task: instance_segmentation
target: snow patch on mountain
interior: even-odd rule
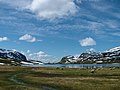
[[[99,52],[91,51],[85,52],[81,54],[80,55],[79,57],[71,56],[66,56],[61,59],[60,63],[120,63],[120,46],[113,48],[108,50],[104,52]]]
[[[25,56],[22,54],[16,51],[12,50],[0,49],[0,57],[3,58],[8,58],[12,59],[21,60],[27,61],[26,56]]]
[[[120,51],[120,46],[110,49],[107,51],[105,52],[111,52]]]

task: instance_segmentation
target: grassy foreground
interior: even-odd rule
[[[45,67],[30,67],[12,66],[0,66],[0,90],[120,90],[120,68],[118,67],[99,68],[98,68],[94,71],[90,69],[83,69],[65,68]]]

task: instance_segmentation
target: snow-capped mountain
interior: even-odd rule
[[[12,50],[0,49],[0,65],[12,65],[16,66],[21,65],[19,66],[24,65],[30,65],[39,64],[43,64],[43,62],[34,60],[27,60],[25,55],[24,55],[21,53],[14,50]]]
[[[107,52],[111,52],[120,51],[120,46],[113,48],[106,51]]]
[[[73,56],[69,55],[70,56],[66,56],[61,59],[61,62],[66,63],[76,62],[77,58]]]
[[[27,61],[26,56],[25,56],[22,54],[16,51],[12,50],[0,49],[0,58],[6,58],[4,59],[8,58],[12,59],[19,60]]]
[[[77,57],[71,56],[66,56],[61,59],[60,63],[120,63],[120,46],[118,47],[116,47],[108,50],[104,52],[90,52],[92,51],[83,53],[78,57],[76,58]]]

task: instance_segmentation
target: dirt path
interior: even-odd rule
[[[14,74],[16,75],[12,75],[9,79],[11,81],[17,84],[24,85],[26,85],[24,82],[17,80],[18,75],[21,75],[19,74]]]
[[[15,74],[10,77],[9,80],[17,84],[27,86],[28,87],[32,87],[32,85],[30,85],[21,81],[17,79],[21,73],[17,73],[19,74]],[[57,89],[46,86],[42,86],[41,89],[44,90],[59,90]],[[39,88],[41,87],[36,87]],[[33,85],[33,87],[34,87],[34,86]]]

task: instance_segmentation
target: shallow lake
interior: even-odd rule
[[[109,67],[116,66],[120,66],[120,63],[115,63],[113,64],[42,64],[28,65],[21,65],[24,66],[38,66],[51,67],[62,67],[75,68],[90,68],[103,67]]]

